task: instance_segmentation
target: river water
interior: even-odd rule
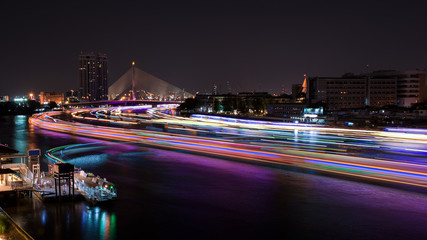
[[[417,192],[319,175],[230,161],[202,156],[143,147],[136,144],[113,144],[99,140],[56,133],[28,126],[28,116],[0,116],[0,142],[5,143],[23,153],[32,148],[39,148],[44,152],[50,148],[70,144],[99,142],[107,147],[70,160],[79,167],[105,178],[117,185],[119,198],[109,205],[93,206],[85,202],[63,203],[41,203],[37,198],[22,199],[15,204],[1,206],[25,230],[36,239],[200,239],[388,239],[427,239],[427,193]],[[41,167],[46,169],[47,160],[43,158]]]

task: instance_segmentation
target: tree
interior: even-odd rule
[[[221,104],[219,100],[215,98],[214,103],[214,112],[219,112],[223,109],[222,108]]]
[[[233,100],[232,96],[228,95],[230,96],[225,96],[222,102],[221,103],[222,107],[223,105],[223,111],[226,112],[232,112],[235,108],[235,104]]]
[[[34,100],[29,100],[28,103],[29,111],[33,112],[36,110],[34,109],[40,108],[41,104],[38,102]]]
[[[242,114],[244,114],[248,113],[248,109],[249,110],[247,105],[245,99],[241,98],[238,99],[237,107],[238,111]]]
[[[266,109],[266,104],[264,99],[262,98],[255,98],[253,103],[254,113],[259,114],[264,113]]]
[[[48,107],[51,109],[58,107],[57,103],[53,101],[51,101],[48,103]]]
[[[199,108],[200,103],[198,99],[192,98],[189,98],[185,99],[184,103],[182,103],[179,107],[180,110],[194,111],[198,106]]]

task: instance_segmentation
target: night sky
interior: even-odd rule
[[[122,1],[73,1],[53,3],[13,1],[1,1],[0,6],[1,33],[0,76],[0,95],[16,96],[43,91],[65,91],[78,88],[77,59],[81,50],[107,53],[109,60],[110,84],[127,71],[134,60],[139,68],[190,92],[210,92],[213,84],[217,84],[220,91],[226,92],[226,82],[229,81],[233,91],[266,91],[280,94],[283,88],[289,93],[292,83],[302,83],[305,73],[311,76],[339,76],[346,72],[360,73],[366,71],[366,64],[370,64],[370,70],[389,69],[425,69],[427,65],[427,3],[420,1],[335,1],[204,1],[169,1],[130,2]]]

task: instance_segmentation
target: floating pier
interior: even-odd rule
[[[83,194],[85,198],[91,201],[100,202],[112,200],[117,198],[117,194],[115,185],[109,182],[104,178],[100,178],[99,176],[95,177],[92,173],[87,173],[82,170],[80,170],[79,174],[74,175],[74,179],[75,187]]]
[[[95,204],[112,200],[117,199],[117,190],[114,184],[101,177],[77,168],[72,164],[68,163],[54,155],[54,153],[69,147],[78,146],[80,145],[69,145],[52,149],[46,152],[45,156],[54,161],[54,165],[49,165],[49,172],[41,172],[39,163],[40,149],[29,150],[27,154],[6,154],[0,155],[2,160],[17,158],[21,158],[20,163],[4,163],[0,164],[0,200],[15,199],[19,196],[25,195],[31,197],[35,195],[45,202],[73,200],[87,200]]]
[[[76,168],[73,164],[67,163],[63,160],[53,155],[56,152],[68,147],[77,146],[75,145],[68,145],[48,150],[45,155],[50,159],[54,161],[53,169],[49,170],[50,174],[54,176],[55,188],[55,197],[59,198],[63,197],[70,198],[81,195],[87,200],[95,204],[101,202],[110,201],[117,198],[117,190],[114,184],[99,176],[95,176],[93,173],[85,172],[84,170]]]

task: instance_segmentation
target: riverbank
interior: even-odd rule
[[[15,240],[34,240],[31,236],[18,225],[0,206],[0,239]]]

